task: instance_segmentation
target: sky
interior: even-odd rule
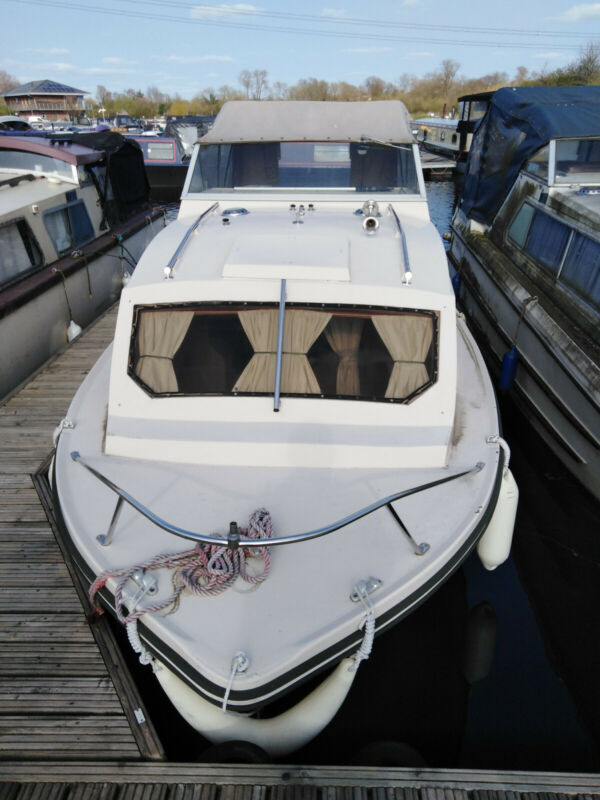
[[[600,42],[600,3],[576,3],[560,0],[382,0],[373,3],[356,0],[306,0],[302,3],[268,1],[197,4],[191,0],[0,0],[0,68],[23,82],[49,78],[95,95],[99,84],[116,93],[131,88],[145,90],[150,86],[188,99],[207,88],[228,85],[240,90],[238,79],[241,70],[267,70],[267,81],[294,84],[303,78],[317,78],[331,82],[344,81],[358,85],[372,74],[395,83],[403,73],[421,77],[438,69],[445,58],[460,63],[459,75],[469,78],[505,71],[511,80],[520,65],[535,71],[563,66],[576,59],[586,43]]]

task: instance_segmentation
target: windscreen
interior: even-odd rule
[[[377,191],[408,194],[419,194],[419,188],[414,155],[411,145],[383,145],[372,143],[338,142],[268,142],[254,143],[201,145],[188,192],[192,193],[223,189],[307,188],[314,189],[342,189],[360,191]]]

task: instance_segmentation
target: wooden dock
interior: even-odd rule
[[[86,616],[86,601],[54,530],[47,488],[39,474],[52,452],[52,431],[65,415],[75,390],[112,337],[117,311],[112,309],[0,405],[0,800],[269,800],[531,800],[543,794],[543,800],[564,800],[566,795],[588,800],[600,800],[599,776],[552,773],[515,773],[367,767],[308,767],[273,765],[216,765],[166,762],[162,745],[104,618],[90,625]]]

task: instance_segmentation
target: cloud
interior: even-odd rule
[[[166,60],[185,64],[192,63],[215,62],[235,62],[234,58],[230,56],[207,55],[199,56],[186,56],[172,55]]]
[[[541,53],[536,53],[534,57],[537,59],[542,59],[546,60],[549,59],[564,58],[564,53],[556,52],[539,52]]]
[[[556,19],[569,22],[578,22],[583,20],[587,20],[600,18],[600,3],[594,3],[590,4],[582,4],[576,5],[567,10]]]
[[[361,47],[357,48],[351,48],[343,50],[342,52],[356,54],[374,54],[379,53],[390,52],[394,49],[391,47]]]
[[[58,47],[53,47],[51,48],[27,48],[28,53],[29,52],[47,55],[65,55],[70,53],[69,49]]]
[[[139,71],[133,69],[104,66],[97,67],[88,67],[80,70],[86,74],[97,75],[95,74],[108,75],[135,74]]]
[[[344,9],[324,8],[321,12],[321,16],[326,17],[332,18],[336,19],[343,18],[347,15],[347,11]]]
[[[48,62],[35,65],[37,69],[58,72],[65,72],[77,70],[75,66],[69,63],[63,62]]]
[[[139,62],[129,60],[119,57],[104,57],[101,62],[106,64],[123,65],[131,65],[136,64]]]
[[[190,9],[190,17],[197,19],[215,19],[232,16],[238,14],[246,15],[259,13],[261,9],[249,4],[245,4],[239,3],[232,5],[223,4],[219,6],[196,6]]]

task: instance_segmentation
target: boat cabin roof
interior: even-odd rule
[[[397,143],[412,143],[414,139],[407,110],[401,101],[341,102],[306,101],[229,101],[222,107],[211,129],[199,140],[201,144],[214,144],[271,141],[290,141],[337,142],[369,140],[373,139]]]
[[[66,141],[56,141],[50,138],[35,137],[27,136],[1,135],[0,140],[0,150],[18,150],[45,156],[77,166],[101,161],[104,157],[103,153],[81,145]]]

